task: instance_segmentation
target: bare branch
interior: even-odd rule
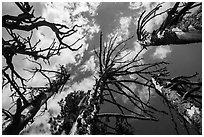
[[[197,16],[196,13],[190,14],[189,15],[190,10],[199,6],[201,7],[201,3],[189,2],[183,5],[179,3],[181,2],[176,2],[172,8],[169,8],[165,10],[158,13],[156,13],[162,6],[162,4],[159,4],[144,16],[145,10],[140,16],[138,22],[137,28],[137,32],[138,42],[145,48],[149,46],[157,46],[161,45],[178,44],[196,43],[202,41],[201,36],[201,29],[192,32],[188,31],[182,31],[185,30],[183,29],[188,30],[189,25],[188,26],[184,25],[184,22],[192,22],[191,25],[195,26],[195,28],[199,28],[195,24],[200,24],[199,19],[195,17]],[[167,14],[167,16],[158,29],[153,30],[153,32],[148,32],[145,28],[146,24],[158,16],[165,15],[163,14]],[[175,30],[177,28],[181,29],[181,26],[185,26],[187,28],[183,28],[180,33]],[[198,11],[200,10],[202,9],[198,9]]]
[[[158,119],[155,119],[151,117],[140,117],[132,115],[127,115],[116,113],[103,113],[95,115],[98,117],[118,117],[129,118],[133,119],[146,120],[158,121]]]

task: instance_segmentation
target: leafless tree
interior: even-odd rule
[[[143,18],[144,12],[139,19],[137,33],[138,39],[143,47],[129,59],[125,58],[132,52],[127,52],[126,45],[133,36],[125,40],[119,41],[117,36],[111,37],[109,42],[104,43],[102,33],[100,33],[99,49],[95,49],[96,57],[98,61],[98,70],[94,87],[81,97],[77,106],[78,114],[75,119],[71,128],[69,134],[96,134],[95,128],[99,122],[115,132],[123,128],[121,122],[129,126],[128,119],[148,120],[155,121],[159,120],[154,115],[155,111],[167,114],[164,112],[150,105],[151,93],[155,88],[157,93],[167,100],[168,104],[184,117],[185,120],[191,123],[197,128],[199,133],[201,133],[201,112],[200,107],[202,104],[199,99],[201,98],[200,92],[201,83],[188,80],[192,77],[178,77],[171,79],[162,79],[161,76],[165,77],[169,75],[167,69],[164,65],[169,64],[165,62],[148,63],[142,62],[143,58],[140,55],[147,46],[154,45],[177,44],[169,42],[173,39],[169,38],[166,42],[166,35],[178,39],[177,33],[173,31],[171,27],[177,26],[189,10],[202,5],[199,3],[176,3],[173,8],[168,9],[161,13],[156,13],[161,6],[159,5],[151,11]],[[84,37],[77,40],[72,45],[67,45],[63,40],[76,32],[76,28],[81,26],[76,25],[71,28],[64,25],[48,22],[41,17],[35,17],[33,8],[28,2],[15,2],[22,12],[19,16],[4,15],[2,18],[2,26],[8,33],[11,39],[2,38],[2,46],[3,56],[6,61],[6,65],[2,69],[3,77],[3,81],[2,85],[3,91],[9,86],[12,93],[13,104],[9,110],[3,109],[4,120],[3,123],[3,134],[19,134],[28,124],[33,122],[33,119],[40,110],[44,112],[47,108],[47,100],[55,94],[60,92],[70,76],[64,66],[60,65],[59,70],[56,71],[44,69],[42,64],[38,61],[42,59],[46,63],[50,63],[49,59],[54,56],[59,55],[61,50],[68,49],[74,51],[80,48],[74,49],[73,45]],[[37,48],[40,40],[33,44],[31,40],[34,30],[40,27],[49,27],[55,34],[57,39],[52,42],[50,46],[44,49]],[[13,58],[17,55],[23,55],[31,62],[35,63],[37,67],[25,71],[32,73],[33,75],[29,80],[22,77],[15,68]],[[166,21],[162,24],[160,28],[149,34],[143,27],[153,18],[167,12],[168,14]],[[40,87],[28,87],[26,83],[31,79],[36,76],[37,72],[47,79],[47,85]],[[99,111],[103,104],[110,104],[118,109],[118,113],[107,113]],[[148,93],[149,99],[143,100],[139,94],[138,88],[133,89],[127,85],[132,85],[145,89]],[[135,107],[135,111],[114,97],[118,96],[123,97],[127,99],[129,104]],[[19,34],[16,30],[26,32],[31,32],[30,36],[25,38]],[[115,127],[110,126],[106,122],[111,118],[115,119]],[[163,39],[159,38],[158,34],[166,33]],[[187,42],[180,39],[175,41],[180,44]],[[200,42],[200,40],[192,40],[189,42]],[[59,45],[56,45],[56,40],[58,41]],[[14,114],[12,111],[14,108]]]
[[[140,44],[146,47],[149,46],[156,46],[163,45],[176,44],[180,44],[195,43],[202,42],[202,3],[198,3],[192,2],[184,3],[176,2],[172,8],[167,9],[164,11],[158,12],[160,8],[161,8],[163,3],[159,4],[145,15],[146,10],[141,14],[138,21],[137,32],[138,42],[139,40]],[[155,28],[151,33],[147,30],[145,30],[145,26],[152,20],[158,16],[161,16],[165,14],[167,14],[167,16],[165,19],[158,28]],[[192,9],[196,9],[196,11],[192,11]]]
[[[183,117],[185,121],[183,122],[187,122],[195,127],[196,131],[200,134],[202,134],[202,83],[200,80],[197,82],[192,81],[191,79],[196,77],[197,73],[195,75],[189,76],[179,76],[169,79],[163,77],[158,75],[152,77],[152,81],[156,89],[163,97],[167,102],[168,106],[169,104],[170,109],[173,108],[179,115]],[[186,128],[188,131],[187,127]]]
[[[42,59],[46,63],[50,64],[49,60],[52,57],[59,55],[61,51],[66,49],[74,51],[78,50],[82,45],[75,50],[72,46],[82,38],[78,39],[70,45],[67,45],[63,40],[68,37],[77,32],[77,28],[82,26],[75,25],[70,28],[68,26],[49,22],[45,19],[41,17],[35,17],[33,7],[27,2],[15,2],[16,6],[21,10],[21,14],[17,16],[9,15],[2,15],[2,25],[8,34],[9,38],[3,35],[2,40],[2,49],[3,59],[5,59],[5,64],[2,69],[3,79],[2,87],[3,91],[9,88],[12,94],[10,97],[12,98],[13,102],[12,106],[8,109],[3,109],[3,114],[4,118],[3,123],[3,134],[19,134],[28,124],[33,122],[33,119],[40,110],[44,111],[46,110],[47,100],[54,95],[60,92],[63,87],[67,81],[69,79],[70,75],[67,71],[63,65],[60,65],[59,70],[47,70],[43,68]],[[50,46],[43,49],[38,46],[41,41],[42,40],[38,40],[34,45],[32,40],[34,31],[41,27],[48,27],[53,31],[56,36],[57,41],[55,39],[53,41]],[[33,74],[31,78],[27,79],[22,76],[15,68],[15,62],[12,60],[19,55],[23,55],[25,59],[37,65],[37,67],[30,69],[24,69],[24,71],[28,71]],[[41,75],[48,80],[47,85],[43,86],[36,87],[28,86],[27,83],[36,76],[37,73],[41,74]],[[18,32],[30,32],[30,36],[24,37]],[[41,107],[45,105],[44,109]],[[58,42],[58,45],[55,44]]]
[[[165,67],[158,67],[167,64],[166,62],[148,63],[143,63],[140,55],[144,48],[141,48],[139,52],[134,55],[130,60],[125,59],[130,52],[122,54],[126,49],[126,44],[133,36],[123,41],[117,42],[117,36],[113,36],[108,43],[104,44],[103,39],[102,32],[100,35],[99,50],[94,50],[98,61],[98,78],[96,78],[96,83],[93,89],[88,92],[86,96],[80,101],[79,106],[81,109],[76,121],[73,125],[72,129],[70,130],[70,134],[74,135],[77,134],[94,134],[94,128],[97,121],[109,118],[115,118],[117,122],[117,120],[122,119],[128,124],[128,119],[132,119],[147,120],[158,121],[153,115],[152,110],[161,112],[165,113],[164,111],[160,111],[150,105],[148,101],[142,100],[135,89],[131,89],[127,84],[139,85],[142,87],[148,87],[147,89],[149,92],[149,98],[151,91],[154,87],[149,79],[151,75],[156,75],[161,73],[164,75],[169,75]],[[118,113],[104,113],[100,112],[101,104],[110,104],[118,108]],[[123,103],[120,102],[114,97],[118,95],[124,97],[138,110],[133,110],[129,108]],[[106,127],[116,131],[117,123],[115,127],[108,126]]]
[[[171,79],[169,78],[169,73],[164,65],[169,64],[165,62],[159,62],[150,64],[142,62],[142,58],[140,55],[145,48],[144,46],[129,60],[125,58],[132,52],[127,52],[123,53],[126,49],[126,45],[131,38],[118,42],[116,37],[112,36],[109,42],[104,43],[102,33],[100,35],[99,49],[95,50],[96,57],[98,62],[98,77],[96,77],[96,83],[92,90],[88,91],[85,96],[81,97],[76,108],[76,101],[74,106],[71,106],[69,101],[69,107],[62,107],[64,113],[65,109],[78,109],[73,119],[73,114],[65,117],[72,118],[71,122],[65,118],[60,119],[58,115],[55,119],[60,120],[61,125],[60,129],[52,130],[53,134],[61,134],[64,129],[66,134],[76,135],[77,134],[128,134],[129,132],[124,127],[129,127],[128,119],[148,120],[155,121],[159,120],[154,116],[154,112],[157,112],[167,114],[167,111],[158,110],[149,103],[151,98],[150,92],[154,91],[165,100],[169,109],[169,113],[175,126],[176,133],[179,133],[177,127],[176,121],[172,109],[177,113],[187,132],[189,133],[188,128],[188,124],[193,125],[199,134],[201,134],[201,125],[202,117],[201,113],[202,104],[201,100],[202,96],[201,91],[201,82],[194,82],[190,80],[198,74],[191,76],[179,76]],[[128,85],[133,84],[136,86],[147,87],[145,90],[149,92],[149,98],[145,102],[138,94],[138,89],[133,89]],[[118,111],[114,113],[110,112],[101,112],[103,105],[106,106],[110,104],[113,108],[115,106]],[[134,110],[118,99],[114,98],[119,96],[126,98],[132,106],[136,107],[136,110]],[[115,125],[110,125],[109,121],[115,119]],[[53,125],[53,129],[60,126]],[[63,129],[67,124],[69,128]],[[54,119],[51,123],[56,123]],[[74,118],[75,122],[72,122]]]
[[[157,5],[157,6],[144,16],[146,10],[142,13],[138,21],[137,34],[139,43],[146,48],[149,46],[156,46],[174,44],[184,44],[202,42],[202,3],[198,3],[192,2],[184,3],[176,2],[172,8],[167,9],[164,11],[158,12],[161,7],[163,3]],[[200,89],[202,86],[201,82],[193,82],[188,79],[196,76],[189,77],[181,76],[170,79],[166,79],[153,76],[152,80],[159,94],[163,96],[170,108],[172,108],[180,115],[190,124],[195,126],[199,134],[201,134],[202,128],[201,124],[202,118],[201,112],[202,104],[200,98],[202,97]],[[145,25],[153,19],[159,16],[164,15],[162,14],[167,14],[167,16],[164,20],[159,27],[154,29],[152,33],[145,30]]]

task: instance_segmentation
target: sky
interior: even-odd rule
[[[146,2],[116,2],[100,3],[96,2],[86,3],[81,2],[79,3],[40,3],[34,2],[30,4],[33,5],[35,10],[35,15],[44,17],[47,21],[64,24],[71,27],[76,24],[82,25],[75,34],[68,39],[65,39],[65,42],[70,44],[82,36],[87,35],[73,47],[76,48],[83,44],[82,48],[77,51],[63,50],[59,56],[51,58],[50,65],[46,64],[43,65],[44,68],[55,70],[61,65],[68,65],[70,68],[71,80],[66,84],[65,89],[61,94],[58,94],[48,102],[48,112],[41,117],[36,117],[34,123],[23,132],[23,134],[50,134],[49,130],[49,126],[47,123],[50,115],[55,116],[60,112],[60,108],[57,103],[69,93],[75,90],[82,90],[86,91],[92,88],[95,83],[94,76],[97,68],[96,61],[93,50],[99,47],[99,32],[102,31],[104,42],[108,41],[113,34],[117,34],[119,40],[124,39],[136,34],[137,21],[141,13],[145,10],[150,11],[157,3],[153,2],[152,3]],[[152,47],[145,51],[140,55],[144,57],[144,62],[148,62],[165,61],[169,62],[168,69],[172,77],[180,75],[190,75],[198,72],[201,77],[202,67],[202,43],[194,43],[196,44],[175,45],[171,45]],[[132,124],[134,125],[136,134],[176,134],[170,120],[170,116],[158,116],[161,117],[159,125],[158,123],[138,121],[133,121]],[[43,27],[34,32],[34,41],[41,39],[42,41],[39,45],[39,47],[43,48],[51,44],[55,35],[47,28]],[[32,68],[36,66],[27,60],[23,60],[24,56],[15,56],[14,61],[16,70],[22,75],[26,77],[31,77],[30,73],[24,71],[23,68]],[[2,3],[2,15],[8,14],[13,15],[18,15],[19,10],[14,3]],[[129,41],[128,48],[132,53],[127,57],[131,58],[131,56],[137,53],[141,47],[140,46],[137,41],[137,37],[135,37]],[[8,97],[11,93],[8,88],[2,93],[2,108],[9,108],[11,101]],[[156,27],[161,24],[164,18],[163,15],[151,21],[145,28],[150,32]],[[46,81],[40,75],[37,75],[27,84],[33,86],[45,85]],[[155,95],[155,101],[152,103],[157,106],[161,104],[161,100],[157,97],[156,93],[151,93]],[[169,7],[173,5],[173,3],[165,3],[161,10]],[[8,38],[6,31],[2,28],[2,33],[3,37]],[[140,96],[146,99],[145,91],[141,92]],[[2,57],[2,65],[6,64],[5,61]],[[159,107],[166,109],[164,105]],[[182,130],[181,128],[181,133],[186,133]],[[150,129],[147,132],[146,128]]]

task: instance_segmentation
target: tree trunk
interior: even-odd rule
[[[156,46],[174,44],[186,44],[202,42],[202,4],[200,3],[196,3],[192,2],[186,3],[184,7],[179,7],[180,3],[181,2],[176,2],[173,8],[167,9],[170,11],[156,13],[159,9],[161,6],[162,8],[161,4],[158,5],[153,9],[144,17],[143,16],[145,12],[142,13],[138,21],[138,26],[137,33],[138,39],[141,45],[145,47],[150,46]],[[164,14],[165,13],[167,13],[167,16],[158,29],[156,29],[152,32],[148,32],[150,31],[144,29],[144,26],[150,21],[157,16]],[[199,8],[194,12],[190,13],[191,8]]]
[[[68,79],[65,75],[64,77],[65,77],[62,81],[58,81],[55,83],[53,82],[52,86],[45,91],[42,92],[37,95],[34,100],[28,103],[30,104],[25,104],[20,108],[21,110],[19,115],[17,116],[14,115],[10,124],[3,130],[2,134],[7,135],[18,135],[24,128],[29,122],[33,123],[33,119],[37,113],[40,109],[42,105],[46,104],[46,103],[54,94],[58,93],[59,89],[65,84]]]
[[[31,105],[29,105],[22,111],[23,115],[21,114],[18,116],[19,118],[19,120],[17,120],[18,118],[14,117],[10,125],[8,125],[3,132],[4,135],[18,135],[29,122],[34,122],[32,121],[37,112],[39,111],[42,105],[46,103],[46,101],[55,93],[53,92],[47,94],[45,93],[40,93],[36,99],[30,103],[29,104]],[[35,104],[31,103],[33,102],[37,102]]]
[[[202,32],[200,31],[196,31],[186,32],[173,30],[173,31],[166,30],[162,32],[158,32],[157,34],[152,34],[152,35],[149,45],[154,46],[162,45],[177,44],[182,44],[197,43],[202,42]],[[158,33],[162,33],[161,35]]]
[[[92,95],[89,91],[86,96],[83,98],[87,98],[84,100],[82,98],[83,102],[78,104],[81,104],[79,105],[78,105],[80,109],[80,112],[78,116],[71,129],[69,134],[72,135],[91,135],[95,117],[96,115],[99,111],[99,102],[97,98],[93,96],[95,95],[93,93]]]
[[[183,116],[186,121],[197,128],[195,129],[198,129],[199,133],[202,134],[202,113],[201,108],[200,108],[196,106],[192,103],[187,100],[183,99],[181,95],[175,90],[164,86],[159,84],[153,77],[152,80],[152,81],[155,87],[167,100],[174,109],[182,116]]]

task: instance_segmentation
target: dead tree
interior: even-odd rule
[[[3,29],[5,29],[9,36],[9,38],[3,35],[2,38],[2,49],[3,59],[5,59],[5,63],[2,68],[3,80],[2,87],[3,91],[9,88],[12,94],[11,97],[13,103],[9,110],[3,109],[4,120],[3,123],[3,134],[19,134],[28,124],[33,122],[33,119],[36,115],[41,110],[43,105],[46,105],[48,99],[55,94],[60,92],[60,89],[64,86],[70,75],[67,71],[62,65],[59,70],[45,70],[40,62],[42,59],[45,63],[49,63],[50,58],[59,55],[61,51],[66,49],[74,51],[79,49],[82,45],[75,50],[72,46],[82,38],[81,38],[72,43],[74,44],[69,45],[64,42],[64,39],[68,37],[77,32],[77,28],[82,26],[75,25],[69,28],[65,25],[53,23],[47,21],[43,17],[34,17],[34,11],[33,7],[27,2],[16,2],[17,7],[23,12],[17,16],[9,15],[2,15],[2,25]],[[56,37],[50,45],[43,49],[38,46],[41,40],[34,42],[32,38],[34,31],[37,31],[41,27],[47,27],[52,30]],[[32,69],[21,68],[25,71],[28,71],[34,74],[31,78],[25,78],[16,70],[15,65],[16,62],[12,61],[17,55],[22,55],[29,61],[38,65],[39,66]],[[40,87],[31,87],[26,84],[35,77],[38,72],[47,79],[48,83],[47,85]],[[18,31],[25,32],[30,32],[30,36],[24,37]],[[51,78],[49,74],[54,74],[54,78]],[[56,40],[60,43],[56,45]]]
[[[151,85],[151,81],[148,77],[151,75],[161,73],[166,74],[166,67],[158,67],[167,64],[166,62],[152,63],[153,64],[143,63],[141,60],[140,53],[145,49],[143,48],[129,60],[126,60],[125,57],[128,56],[129,52],[122,55],[122,54],[126,49],[126,44],[132,37],[122,41],[117,42],[117,37],[112,37],[108,43],[104,44],[103,39],[102,32],[100,35],[99,49],[95,50],[97,61],[98,59],[98,77],[96,77],[96,83],[94,87],[88,91],[84,97],[79,103],[79,114],[76,118],[70,131],[69,134],[73,135],[80,134],[101,134],[96,132],[96,128],[99,121],[107,126],[105,127],[113,130],[112,134],[116,134],[120,132],[116,132],[122,128],[121,123],[125,123],[126,128],[128,124],[129,126],[128,119],[148,120],[157,121],[157,119],[153,115],[153,110],[165,113],[165,112],[157,110],[157,109],[149,105],[149,101],[145,101],[141,99],[136,90],[131,88],[127,86],[128,82],[130,84],[140,85],[142,87],[148,87],[150,97],[151,88],[155,88]],[[100,112],[101,105],[106,103],[113,105],[118,109],[118,113],[104,113]],[[128,108],[125,104],[119,102],[115,97],[116,95],[126,97],[132,106],[136,107],[137,111],[132,110],[132,108]],[[109,126],[104,120],[110,118],[115,118],[116,122],[114,127]]]
[[[192,2],[184,3],[176,2],[172,8],[167,9],[164,11],[158,12],[159,10],[162,6],[162,4],[159,4],[149,12],[145,15],[145,10],[140,16],[138,22],[137,30],[137,34],[138,40],[140,44],[146,47],[149,46],[156,46],[174,44],[182,44],[195,43],[202,42],[202,3],[198,3]],[[158,16],[161,16],[165,14],[167,14],[167,16],[165,19],[158,28],[155,28],[151,33],[147,30],[145,30],[145,26],[152,20]],[[196,12],[191,13],[191,9],[196,9]]]
[[[156,46],[174,44],[184,44],[202,42],[202,4],[193,2],[185,3],[176,2],[173,7],[161,12],[158,12],[162,5],[163,4],[158,4],[155,8],[145,15],[145,10],[141,15],[138,21],[137,34],[138,40],[141,45],[145,47],[152,46]],[[200,87],[201,89],[201,82],[193,82],[189,80],[191,78],[195,76],[189,77],[180,76],[175,78],[169,79],[161,78],[158,76],[153,76],[152,79],[153,83],[156,88],[157,93],[163,97],[166,101],[171,110],[171,107],[190,124],[194,126],[197,130],[199,134],[201,134],[202,128],[201,122],[202,120],[202,116],[201,107],[202,109],[201,96],[202,98]],[[159,16],[164,14],[168,15],[158,28],[154,29],[153,32],[148,32],[148,30],[145,30],[145,25],[153,19]],[[193,13],[191,13],[194,7],[196,11]]]
[[[65,84],[69,78],[70,75],[66,72],[65,67],[64,69],[63,67],[62,72],[57,72],[55,73],[59,73],[61,77],[59,77],[55,80],[54,80],[50,83],[50,86],[46,87],[30,88],[26,89],[27,95],[29,92],[30,96],[32,93],[32,98],[28,100],[24,97],[23,93],[22,92],[20,97],[19,96],[16,102],[16,110],[15,114],[11,114],[8,110],[3,109],[3,114],[5,114],[7,120],[8,119],[9,119],[8,124],[4,129],[2,133],[6,135],[11,134],[16,135],[20,133],[27,125],[28,123],[32,123],[34,120],[34,118],[39,111],[43,105],[45,105],[44,111],[47,109],[46,106],[47,100],[51,98],[54,95],[61,92],[60,91],[60,90]],[[10,80],[8,74],[5,74],[4,72],[4,76],[8,78],[8,80]],[[12,85],[12,81],[8,82],[14,87],[12,88],[18,88],[14,85]],[[37,70],[40,71],[44,71],[42,70]],[[22,95],[23,99],[21,97]],[[6,115],[9,114],[11,115]],[[23,104],[22,102],[23,100]],[[26,104],[25,102],[26,100]]]
[[[162,96],[167,101],[168,105],[172,108],[190,124],[193,125],[199,134],[202,134],[202,87],[202,83],[198,81],[199,82],[194,82],[189,79],[195,78],[197,74],[194,74],[196,75],[185,77],[187,76],[180,76],[170,79],[160,78],[162,77],[156,76],[152,77],[152,81],[156,89]]]

